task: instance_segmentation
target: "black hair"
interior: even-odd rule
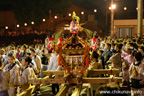
[[[102,50],[98,50],[102,53],[105,51]]]
[[[120,51],[122,49],[123,45],[124,44],[117,44],[117,46],[119,49]]]
[[[15,57],[13,53],[14,52],[10,52],[9,54],[8,52],[8,57],[14,58],[15,60]]]
[[[98,36],[96,35],[93,36],[96,38],[98,38]]]
[[[134,54],[134,58],[135,57],[137,61],[141,61],[143,57],[141,53],[142,52],[137,52]]]
[[[92,54],[92,58],[98,59],[99,56],[97,52],[93,52]]]
[[[110,47],[111,49],[111,44],[110,43],[105,43]]]
[[[136,42],[136,39],[131,40],[134,42]]]
[[[137,50],[135,50],[131,49],[132,53],[132,57],[133,55],[134,57],[137,52]]]
[[[133,47],[135,45],[131,42],[128,44]]]
[[[28,52],[27,55],[30,56],[32,54]]]
[[[140,46],[140,48],[144,53],[144,46]]]
[[[0,67],[2,67],[3,61],[3,59],[0,59]]]
[[[30,48],[30,52],[31,51],[35,53],[36,52],[34,48]]]
[[[124,42],[124,44],[125,46],[127,42]]]
[[[115,46],[117,44],[112,44],[112,46]]]
[[[118,43],[121,41],[117,40]]]
[[[133,43],[133,47],[138,50],[138,45],[135,43]]]
[[[27,63],[28,61],[28,64],[30,64],[32,60],[30,56],[26,56],[23,58]]]
[[[51,33],[50,35],[49,33],[48,37],[52,37]]]
[[[23,46],[26,50],[28,46],[25,44]]]
[[[9,46],[13,51],[15,48],[16,47],[12,44],[10,44]]]

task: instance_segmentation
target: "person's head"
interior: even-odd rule
[[[132,54],[132,49],[129,47],[126,48],[126,53],[128,54]]]
[[[17,46],[17,51],[20,52],[21,47],[19,46]]]
[[[142,55],[144,55],[144,46],[140,46],[138,50],[140,52],[141,52]]]
[[[25,52],[26,51],[28,46],[25,44],[22,46],[22,48]]]
[[[128,45],[131,47],[134,47],[134,44],[131,42],[130,41]]]
[[[49,33],[48,37],[52,37],[51,33],[50,35]]]
[[[103,49],[105,47],[105,43],[103,43],[102,45]]]
[[[3,61],[4,60],[0,59],[0,69],[4,68],[3,67]]]
[[[31,62],[32,60],[30,56],[25,56],[27,57],[23,57],[22,60],[22,65],[24,66],[28,66]]]
[[[0,55],[3,55],[4,54],[4,50],[2,49],[0,49]]]
[[[115,45],[117,44],[113,44],[112,43],[111,48],[115,48]]]
[[[97,34],[95,34],[94,37],[97,38],[98,38]]]
[[[34,48],[30,48],[31,54],[33,56],[37,55],[36,54],[36,52]]]
[[[15,46],[11,44],[11,45],[8,46],[8,51],[11,51],[15,49],[14,47]]]
[[[138,50],[138,45],[135,43],[133,43],[133,47],[137,50]]]
[[[102,50],[98,50],[98,54],[101,56],[102,55],[104,51]]]
[[[11,51],[8,55],[8,60],[9,64],[13,65],[15,62],[15,57],[13,53]]]
[[[97,52],[93,52],[91,58],[91,60],[98,60],[99,55],[98,54]]]
[[[123,48],[123,44],[116,44],[115,49],[117,52],[121,52],[122,46]]]
[[[111,46],[111,44],[110,43],[106,43],[106,49],[109,50],[110,50]]]
[[[135,61],[141,61],[143,57],[141,53],[142,52],[136,52],[134,55]]]
[[[35,46],[35,49],[37,49],[39,45],[37,43]]]

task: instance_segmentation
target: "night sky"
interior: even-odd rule
[[[115,10],[115,18],[119,18],[122,19],[123,17],[126,18],[137,18],[137,13],[136,9],[137,5],[137,0],[114,0],[114,2],[116,5],[117,6]],[[96,8],[98,10],[100,10],[105,13],[106,9],[106,1],[107,1],[107,9],[109,12],[108,8],[110,5],[110,0],[77,0],[72,0],[73,4],[74,4],[80,7],[84,8],[88,10],[92,10]],[[0,0],[0,11],[12,10],[13,6],[12,8],[12,1],[14,0]],[[127,7],[127,9],[125,12],[124,9],[122,8]]]
[[[105,1],[111,2],[109,1],[111,0],[73,0],[73,4],[74,3],[78,5],[82,4],[80,3],[82,2],[87,2],[85,4],[83,3],[83,5],[81,6],[86,7],[91,7],[89,8],[93,7],[104,8],[105,7],[104,4],[105,6]],[[126,6],[131,9],[134,9],[132,8],[136,9],[134,7],[136,7],[137,0],[114,0],[118,8]],[[3,6],[12,5],[13,0],[0,0],[0,5]],[[91,4],[87,3],[88,2],[92,3]]]

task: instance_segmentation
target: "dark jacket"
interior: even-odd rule
[[[106,63],[112,55],[112,53],[109,49],[109,51],[107,51],[104,57],[105,63],[106,65]]]

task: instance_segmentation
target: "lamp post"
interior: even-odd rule
[[[18,30],[20,26],[18,23],[16,26],[16,31],[20,31]]]
[[[111,37],[115,36],[114,35],[114,10],[116,7],[117,6],[113,4],[113,0],[111,0],[111,7],[109,8],[111,11]]]
[[[6,32],[6,38],[7,40],[8,32],[8,26],[5,26]]]

